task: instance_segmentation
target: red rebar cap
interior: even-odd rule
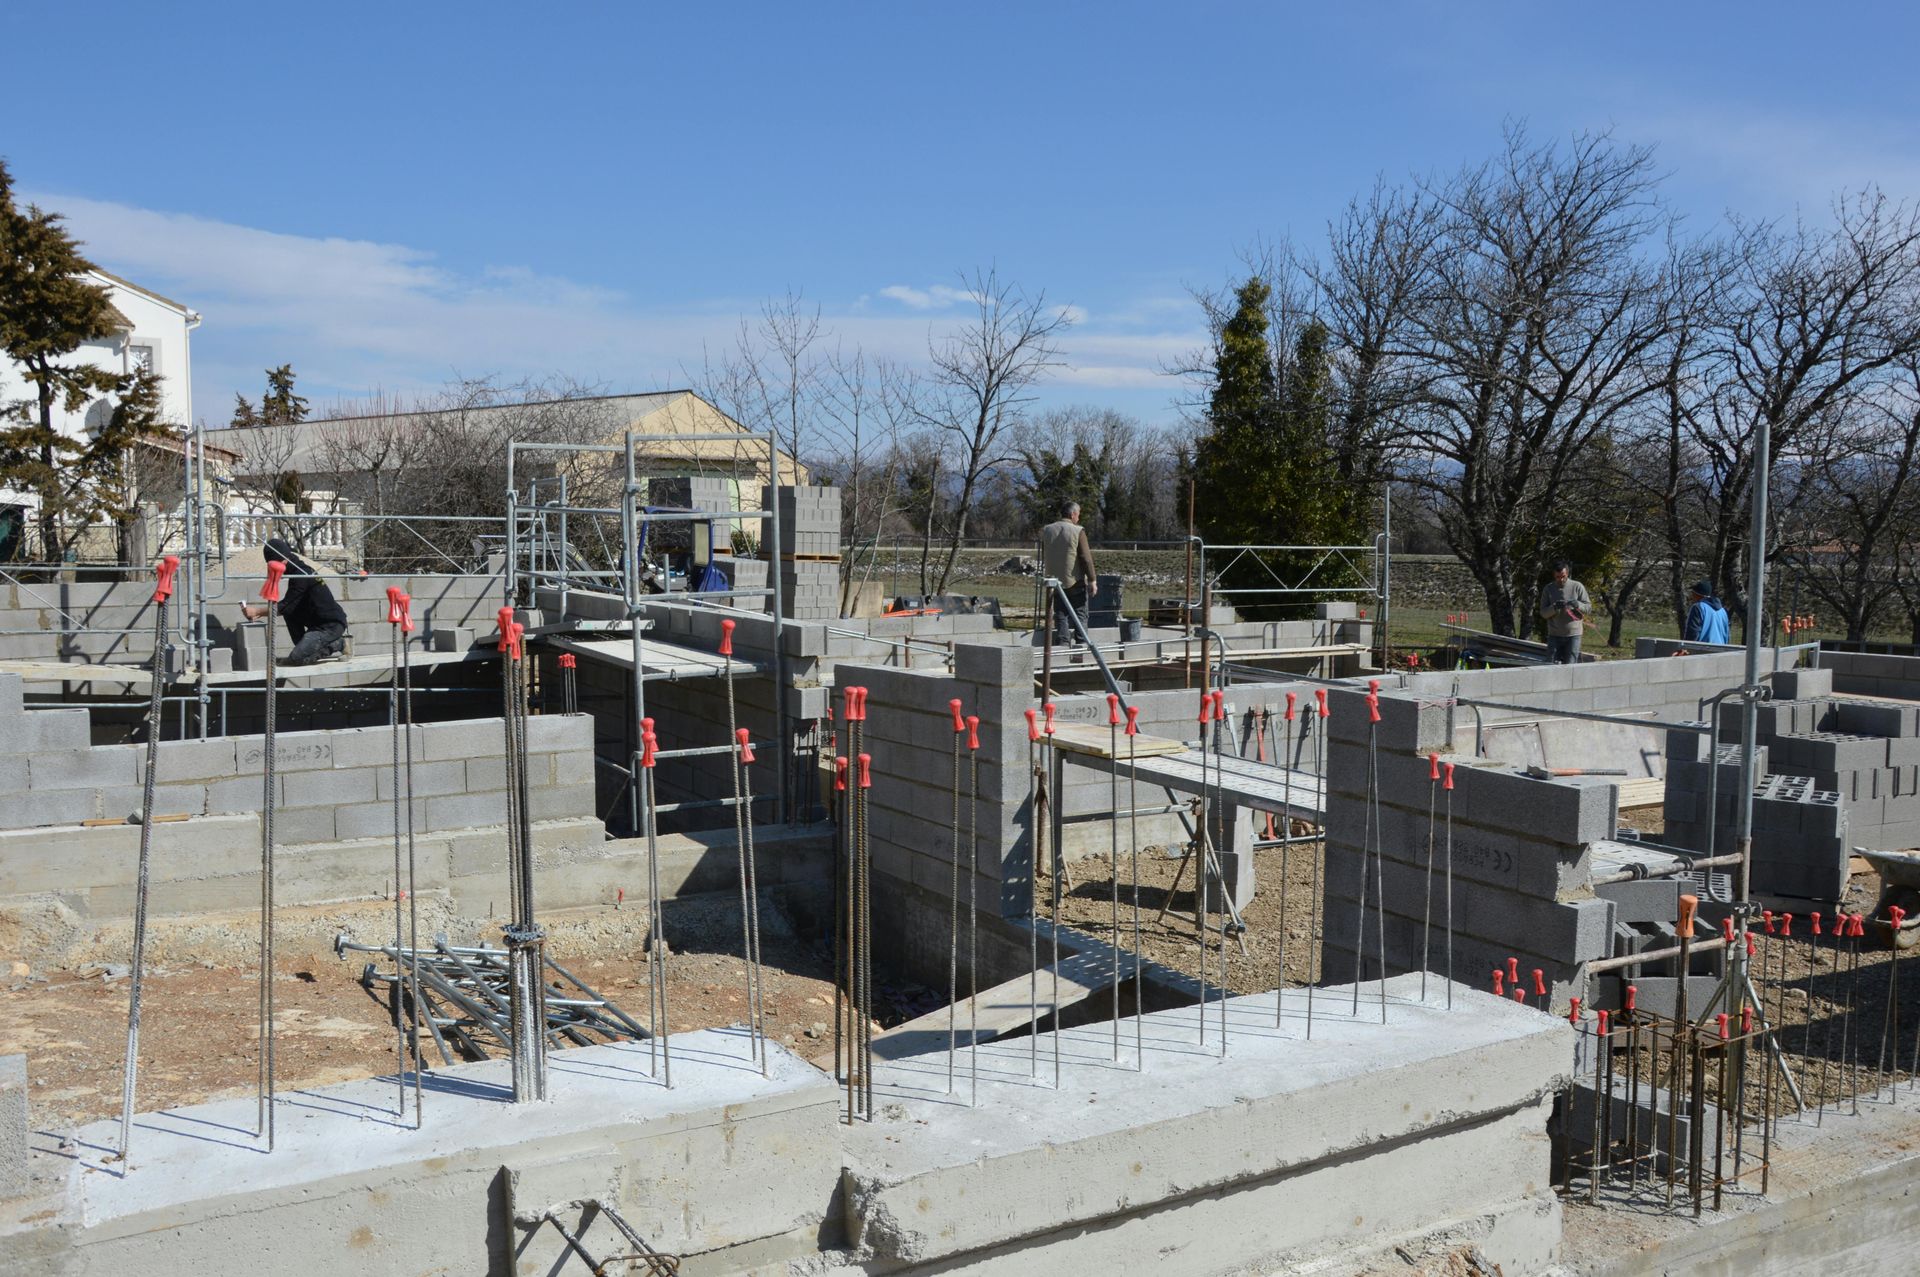
[[[1504,996],[1505,991],[1504,986],[1505,973],[1503,969],[1497,966],[1492,970],[1493,992],[1496,997]]]
[[[279,560],[266,563],[266,578],[260,593],[262,599],[269,602],[279,602],[282,598],[282,583],[286,570],[286,562]]]
[[[1609,1021],[1609,1012],[1603,1008],[1597,1014],[1597,1032],[1603,1039],[1610,1034]]]
[[[1535,996],[1545,997],[1547,990],[1544,980],[1544,974],[1543,969],[1532,969]]]
[[[1288,721],[1293,721],[1295,717],[1295,707],[1297,699],[1297,693],[1290,691],[1285,694],[1285,709],[1284,718]]]
[[[1324,718],[1331,716],[1327,701],[1327,690],[1323,688],[1316,688],[1314,693],[1317,703],[1319,717]]]
[[[1624,1009],[1632,1012],[1635,1008],[1637,992],[1637,986],[1630,984],[1625,987]]]
[[[1723,1042],[1730,1039],[1729,1025],[1729,1013],[1721,1012],[1716,1015],[1719,1032],[1719,1037]]]
[[[1818,912],[1811,913],[1812,927],[1812,934],[1817,937],[1824,935],[1822,928],[1822,913]]]
[[[651,726],[650,719],[643,723],[641,767],[646,770],[654,767],[656,762],[657,738]]]
[[[731,656],[733,652],[733,634],[737,623],[732,619],[721,619],[721,638],[717,653],[726,656]]]
[[[180,561],[177,555],[167,555],[162,558],[156,566],[156,580],[152,601],[157,603],[167,601],[175,587],[175,581],[180,565]]]
[[[1894,930],[1900,930],[1907,912],[1900,905],[1892,905],[1889,910]]]
[[[871,777],[870,773],[871,755],[867,753],[861,753],[858,757],[858,784],[862,789],[871,787]]]
[[[1129,706],[1127,712],[1127,720],[1124,733],[1129,736],[1136,736],[1138,732],[1138,721],[1141,710],[1138,706]]]
[[[977,751],[980,747],[979,729],[980,719],[975,715],[969,715],[966,719],[968,734],[967,745],[970,751]]]
[[[1520,981],[1520,971],[1517,957],[1510,957],[1507,962],[1507,973],[1509,981],[1517,986]]]
[[[1582,999],[1578,997],[1574,997],[1570,999],[1571,1007],[1569,1017],[1569,1022],[1575,1024],[1579,1023]]]
[[[558,664],[560,668],[567,669],[574,669],[577,665],[577,660],[573,653],[562,653],[558,658]]]
[[[1038,723],[1038,715],[1036,709],[1029,708],[1024,711],[1028,729],[1028,740],[1033,741],[1039,741],[1041,734]]]
[[[388,605],[387,619],[390,624],[398,624],[400,620],[400,599],[403,592],[400,586],[396,585],[387,586],[385,593]]]
[[[1209,723],[1212,719],[1213,700],[1210,692],[1202,691],[1199,703],[1199,712],[1197,721],[1203,725]]]
[[[1049,736],[1055,734],[1055,718],[1058,708],[1051,702],[1044,704],[1045,734]]]
[[[963,712],[963,702],[956,698],[949,701],[949,707],[953,722],[953,729],[956,735],[965,731],[965,720]]]
[[[845,704],[844,717],[848,722],[863,722],[866,717],[867,688],[855,686],[844,689]]]
[[[1454,788],[1454,778],[1455,764],[1450,761],[1444,764],[1443,775],[1443,788],[1450,791]]]
[[[749,729],[742,727],[737,729],[735,733],[740,760],[743,765],[753,763],[756,759],[750,740]]]
[[[525,628],[521,623],[514,622],[509,625],[505,638],[504,649],[511,660],[517,661],[524,656],[524,636]]]
[[[1441,774],[1439,755],[1436,753],[1430,753],[1429,757],[1430,767],[1430,781],[1439,781]]]
[[[1511,990],[1511,997],[1518,1003],[1524,1004],[1527,994],[1525,988],[1516,984]]]
[[[1109,708],[1109,725],[1117,728],[1123,721],[1120,709],[1120,699],[1118,694],[1109,692],[1106,697]]]
[[[835,787],[836,791],[844,792],[847,787],[847,780],[848,758],[838,755],[835,759]]]

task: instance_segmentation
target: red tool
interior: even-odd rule
[[[164,602],[169,598],[175,587],[175,581],[180,565],[179,556],[167,555],[162,558],[156,568],[156,581],[152,601],[157,603]]]
[[[277,560],[266,563],[266,578],[259,597],[269,602],[279,602],[282,598],[282,582],[287,567],[284,561]]]
[[[858,757],[858,784],[862,789],[871,787],[871,777],[870,773],[871,755],[867,753],[861,753]]]
[[[953,729],[956,734],[964,732],[966,728],[962,701],[958,698],[949,700],[949,707],[953,722]]]
[[[1028,728],[1028,738],[1031,743],[1040,739],[1041,733],[1039,728],[1037,710],[1028,707],[1024,712]]]
[[[1106,698],[1109,708],[1109,725],[1117,727],[1124,721],[1120,711],[1119,696],[1114,693],[1108,693]]]
[[[968,733],[967,746],[970,751],[977,751],[980,747],[979,728],[980,720],[978,716],[969,715],[966,719]]]
[[[721,624],[721,639],[717,650],[720,655],[731,657],[733,651],[733,634],[737,623],[731,619],[722,619]]]
[[[740,761],[743,765],[750,764],[755,761],[755,755],[750,740],[749,729],[742,727],[737,729],[735,734],[738,745]]]

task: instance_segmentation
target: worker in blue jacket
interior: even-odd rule
[[[1729,644],[1730,626],[1728,612],[1715,596],[1710,581],[1702,580],[1690,586],[1689,607],[1683,637],[1685,641],[1712,644]]]

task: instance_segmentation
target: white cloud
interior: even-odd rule
[[[1620,137],[1658,141],[1658,164],[1689,180],[1706,179],[1731,191],[1785,202],[1789,209],[1740,209],[1764,214],[1798,208],[1814,221],[1823,218],[1837,194],[1877,184],[1895,199],[1920,197],[1920,152],[1910,131],[1889,129],[1880,123],[1719,104],[1656,107],[1620,120]],[[1734,195],[1736,209],[1744,201]]]
[[[900,303],[914,310],[942,310],[961,303],[975,303],[979,296],[972,291],[938,284],[922,289],[901,283],[880,288],[877,295]]]
[[[647,305],[618,288],[541,273],[521,264],[497,264],[472,273],[453,269],[420,247],[345,238],[303,236],[93,199],[40,194],[33,201],[64,213],[89,255],[106,268],[191,306],[206,317],[194,336],[194,413],[210,423],[225,419],[235,392],[257,395],[264,367],[292,361],[315,403],[364,397],[377,390],[401,396],[435,390],[456,374],[519,377],[559,374],[621,392],[685,384],[704,356],[730,349],[738,329],[737,307],[693,297],[670,306]],[[1202,334],[1173,327],[1194,318],[1163,313],[1145,325],[1095,326],[1085,310],[1068,307],[1074,326],[1063,335],[1065,366],[1054,373],[1049,399],[1107,390],[1137,402],[1142,390],[1176,392],[1161,368],[1202,344]],[[828,303],[824,319],[841,342],[917,365],[944,329],[962,320],[975,295],[959,287],[891,285],[877,293],[902,309]]]

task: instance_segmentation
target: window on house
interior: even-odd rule
[[[137,344],[130,347],[130,363],[132,371],[152,374],[154,370],[154,347],[149,344]]]

